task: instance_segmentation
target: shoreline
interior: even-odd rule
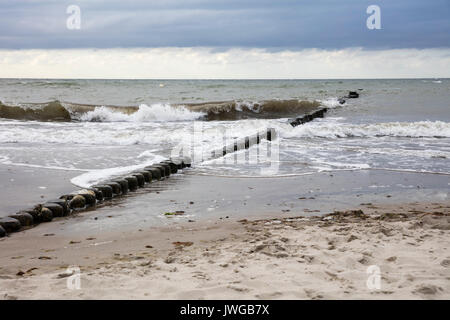
[[[356,206],[353,211],[309,217],[292,212],[288,215],[273,214],[273,218],[255,219],[217,219],[210,221],[174,224],[170,226],[143,228],[135,231],[107,232],[86,236],[51,232],[50,224],[45,224],[0,240],[0,299],[253,299],[450,299],[450,201]],[[381,289],[372,291],[367,288],[367,268],[373,265],[379,266],[381,273]],[[81,271],[81,290],[68,290],[66,283],[70,276],[67,272],[68,266],[78,266]]]
[[[151,183],[135,192],[99,204],[95,210],[89,210],[78,215],[71,231],[89,232],[98,228],[100,220],[109,229],[122,230],[126,228],[133,230],[137,225],[152,226],[167,225],[164,212],[183,210],[186,214],[172,218],[181,222],[188,219],[201,220],[229,216],[235,218],[255,218],[277,213],[286,214],[303,211],[305,215],[323,214],[335,210],[344,210],[360,203],[392,203],[404,202],[414,199],[419,202],[436,202],[445,201],[449,195],[448,176],[420,172],[373,170],[334,170],[307,174],[267,177],[227,176],[204,174],[201,167],[172,175],[168,180]],[[79,189],[69,182],[76,175],[72,171],[52,170],[41,168],[26,170],[12,166],[0,165],[0,186],[4,190],[0,195],[0,217],[7,216]],[[95,216],[99,221],[91,221]]]

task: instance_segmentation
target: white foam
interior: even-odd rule
[[[182,137],[189,135],[192,130],[192,126],[176,122],[167,123],[159,122],[145,122],[141,123],[121,122],[108,122],[102,123],[92,122],[66,123],[62,126],[60,123],[24,122],[15,122],[4,126],[0,132],[0,143],[31,143],[35,145],[40,143],[53,144],[118,146],[135,145],[135,144],[150,145],[157,147],[161,144],[171,143],[177,141]]]
[[[439,121],[403,122],[391,122],[366,124],[348,123],[348,119],[328,116],[293,128],[285,119],[258,119],[231,121],[149,122],[90,122],[50,123],[11,121],[2,121],[2,130],[0,130],[0,143],[18,142],[10,146],[19,146],[23,143],[39,147],[42,143],[51,153],[52,144],[56,145],[52,154],[58,161],[37,164],[47,164],[46,168],[74,170],[64,156],[61,163],[57,144],[74,145],[74,150],[85,145],[118,148],[116,152],[97,155],[99,159],[113,153],[113,159],[102,165],[102,169],[107,166],[113,168],[101,170],[91,170],[71,180],[74,184],[84,187],[151,164],[158,154],[168,155],[180,142],[183,146],[194,147],[191,154],[184,154],[190,157],[195,165],[205,171],[211,170],[240,175],[247,172],[259,175],[259,168],[255,169],[251,162],[249,166],[226,166],[222,169],[220,163],[207,162],[199,166],[200,161],[209,157],[211,151],[232,143],[234,139],[252,135],[269,127],[275,128],[280,140],[281,160],[293,161],[292,171],[313,170],[317,171],[341,169],[364,169],[384,166],[415,170],[419,169],[444,172],[448,170],[448,160],[450,153],[447,142],[450,135],[450,123]],[[8,153],[3,150],[0,154],[0,163],[15,162],[25,165],[24,159],[15,157],[13,152]],[[122,148],[117,146],[128,146],[138,144],[140,148],[128,147]],[[406,139],[402,137],[426,137],[423,139]],[[91,162],[87,162],[83,167],[92,168]],[[361,139],[340,139],[354,136]],[[80,167],[79,163],[74,162],[73,166]],[[435,140],[435,136],[446,137]],[[125,159],[133,157],[132,162]],[[261,149],[266,142],[262,141]]]
[[[182,106],[173,107],[169,104],[153,104],[149,106],[145,104],[141,104],[136,112],[129,114],[114,110],[105,106],[95,108],[94,110],[81,115],[79,119],[83,121],[119,122],[137,122],[160,121],[172,121],[195,120],[200,118],[205,115],[204,113],[191,111]]]
[[[356,137],[379,137],[383,136],[398,137],[450,137],[450,123],[439,121],[400,122],[393,122],[370,124],[357,124],[341,123],[332,118],[314,121],[294,128],[291,132],[285,132],[285,136],[290,137],[316,137],[333,138]]]
[[[371,167],[369,164],[365,163],[348,163],[332,161],[326,161],[318,159],[313,159],[314,161],[314,166],[319,172],[322,171],[327,171],[331,169],[332,168],[337,168],[356,169],[370,169]],[[317,164],[321,165],[325,165],[327,167],[317,166]]]
[[[235,105],[235,110],[240,112],[244,110],[242,109],[245,108],[255,113],[260,113],[261,109],[261,107],[260,103],[256,102],[242,101],[237,101]]]
[[[154,155],[151,159],[144,162],[140,164],[129,166],[117,167],[104,169],[94,170],[89,171],[71,179],[71,183],[82,188],[87,188],[102,181],[128,173],[135,170],[141,169],[145,167],[161,161],[167,159],[158,155]]]
[[[28,163],[16,162],[11,161],[9,157],[0,155],[0,164],[12,166],[27,167],[31,168],[46,169],[54,170],[71,171],[85,171],[85,169],[79,169],[72,167],[50,166],[52,165],[41,165]]]
[[[338,98],[336,97],[332,97],[327,99],[321,100],[319,100],[320,104],[325,107],[329,108],[333,108],[344,105],[340,103]]]

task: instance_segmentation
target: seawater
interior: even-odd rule
[[[0,79],[0,101],[5,105],[27,108],[38,108],[43,104],[57,100],[73,115],[71,121],[34,121],[15,119],[0,119],[0,165],[74,171],[80,173],[71,181],[78,186],[86,186],[112,176],[168,158],[175,147],[192,142],[196,124],[201,123],[201,138],[195,140],[196,149],[211,150],[223,146],[223,134],[229,141],[271,127],[276,129],[278,135],[279,157],[261,158],[254,161],[234,161],[234,155],[211,161],[203,161],[200,154],[189,174],[241,177],[257,177],[262,175],[261,166],[270,166],[270,161],[277,161],[277,171],[271,174],[277,176],[312,174],[325,171],[385,169],[450,174],[450,79],[366,80],[57,80],[35,79]],[[288,119],[302,110],[305,102],[330,108],[325,117],[294,128],[288,124]],[[231,120],[206,121],[207,108],[216,108],[214,112],[245,114],[245,118],[235,117]],[[359,91],[359,99],[349,99],[342,105],[336,100],[350,91]],[[263,106],[269,102],[276,105],[271,109]]]

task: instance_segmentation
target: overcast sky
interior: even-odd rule
[[[450,0],[339,0],[313,0],[305,1],[271,0],[164,0],[152,1],[84,0],[80,1],[48,0],[1,0],[0,5],[0,77],[33,77],[40,74],[44,77],[135,78],[176,78],[183,77],[192,78],[205,77],[209,78],[234,77],[295,78],[342,77],[342,69],[338,63],[350,64],[345,77],[394,77],[404,75],[422,77],[426,76],[443,77],[449,76],[450,42]],[[377,4],[381,10],[381,30],[369,30],[366,26],[367,6]],[[70,5],[79,5],[81,12],[81,29],[69,30],[65,25],[70,15],[65,12]],[[381,70],[359,64],[363,58],[367,64],[378,65]],[[264,66],[263,70],[250,70],[249,66]],[[139,61],[135,61],[137,53],[142,67],[134,70]],[[401,64],[397,70],[389,58]],[[118,63],[122,67],[111,70]],[[328,69],[324,71],[324,58]]]

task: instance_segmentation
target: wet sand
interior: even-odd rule
[[[324,172],[307,175],[272,177],[268,178],[248,177],[229,177],[202,175],[195,168],[186,170],[179,174],[171,175],[169,179],[159,182],[154,182],[137,191],[99,206],[95,211],[91,211],[69,218],[70,223],[64,232],[85,233],[103,231],[135,230],[137,225],[144,227],[161,226],[193,220],[197,221],[228,217],[238,219],[251,218],[260,218],[278,213],[284,215],[294,212],[299,212],[305,215],[317,215],[338,210],[344,210],[360,203],[389,203],[393,204],[415,200],[421,202],[438,202],[448,199],[450,192],[448,175],[372,170],[338,171]],[[81,172],[0,165],[0,218],[78,189],[69,180]],[[164,212],[184,211],[183,215],[167,219]]]
[[[372,204],[356,205],[350,209],[363,211],[347,211],[319,217],[309,217],[293,212],[281,217],[279,213],[273,214],[273,218],[236,220],[216,218],[209,222],[187,222],[164,227],[143,228],[132,231],[106,232],[80,236],[58,232],[55,223],[43,224],[0,241],[0,299],[133,299],[137,298],[162,299],[359,299],[450,299],[450,204],[449,200],[438,203],[412,203],[377,205]],[[67,270],[69,266],[80,267],[81,290],[68,289],[67,282],[73,280]],[[367,271],[370,266],[378,266],[380,273],[380,287],[370,280]],[[57,222],[60,227],[70,222],[66,220]]]
[[[82,173],[79,171],[51,170],[47,169],[22,166],[4,165],[0,165],[0,190],[2,190],[0,197],[0,217],[6,216],[31,207],[39,203],[43,203],[47,200],[57,198],[61,195],[76,190],[76,187],[70,183],[70,179]]]
[[[96,209],[54,220],[0,239],[0,299],[133,299],[137,298],[162,299],[450,299],[450,206],[448,176],[372,170],[324,172],[308,176],[261,178],[230,178],[197,175],[192,169],[172,176],[168,180],[150,184],[136,192],[100,205]],[[1,167],[0,176],[5,187],[2,194],[2,213],[16,209],[16,203],[26,207],[75,189],[68,181],[77,173],[67,171],[38,169],[28,172],[22,169]],[[81,290],[69,290],[66,282],[73,278],[67,271],[69,267],[80,268]],[[381,288],[368,288],[369,266],[380,270]],[[40,182],[44,180],[49,189],[39,189]],[[181,215],[169,216],[164,213],[179,211]],[[357,209],[363,212],[343,212]],[[329,215],[337,210],[342,213]]]

